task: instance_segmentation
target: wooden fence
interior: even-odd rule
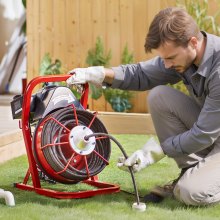
[[[27,0],[27,28],[28,50],[28,81],[39,74],[39,68],[40,62],[46,53],[50,53],[52,59],[60,59],[65,72],[76,67],[86,67],[85,60],[87,56],[88,50],[95,46],[96,39],[99,35],[103,40],[105,49],[112,52],[111,66],[116,66],[120,64],[122,51],[127,43],[129,51],[133,52],[134,57],[136,62],[150,58],[150,55],[146,55],[144,51],[144,41],[150,23],[157,12],[162,8],[175,5],[175,0],[37,0]],[[131,112],[147,112],[147,108],[145,102],[146,96],[146,92],[138,92],[133,99],[134,106]],[[90,109],[97,110],[111,111],[111,107],[102,99],[96,101],[90,100]]]

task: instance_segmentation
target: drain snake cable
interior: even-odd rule
[[[126,160],[128,157],[128,156],[122,146],[112,135],[105,133],[92,133],[94,134],[86,135],[84,138],[87,142],[89,138],[95,136],[105,136],[112,140],[119,148],[124,156]],[[132,180],[134,188],[134,194],[136,198],[136,202],[138,206],[140,203],[140,199],[139,194],[137,188],[136,182],[134,177],[134,173],[132,168],[130,165],[128,168],[131,175]],[[128,192],[124,190],[121,190],[126,193],[133,194],[133,193]]]

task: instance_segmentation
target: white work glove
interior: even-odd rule
[[[127,169],[130,165],[132,167],[134,172],[138,172],[142,169],[154,163],[155,163],[164,157],[165,155],[161,147],[154,139],[155,138],[150,138],[146,144],[144,145],[142,149],[138,150],[131,155],[131,156],[126,159],[122,157],[120,157],[117,164],[118,168],[122,169],[123,170],[129,170]]]
[[[73,74],[73,75],[69,77],[66,81],[68,85],[76,84],[80,84],[91,83],[98,87],[101,87],[105,77],[105,71],[103,66],[91,66],[93,67],[83,68],[76,68],[70,71],[69,70],[69,74]]]

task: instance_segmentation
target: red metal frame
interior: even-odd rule
[[[91,177],[83,182],[89,185],[96,187],[96,189],[89,190],[77,192],[63,192],[55,190],[48,189],[46,188],[42,188],[39,177],[37,167],[32,150],[32,141],[31,130],[29,122],[31,96],[34,89],[38,84],[48,82],[53,82],[66,81],[71,75],[54,75],[52,76],[40,76],[35,78],[30,81],[25,90],[23,96],[22,117],[21,124],[20,124],[23,134],[28,159],[29,167],[22,183],[15,183],[15,187],[24,190],[34,191],[39,194],[50,197],[62,199],[81,198],[85,198],[101,194],[104,194],[118,192],[120,191],[120,187],[117,185],[109,183],[101,182],[98,181],[98,176]],[[89,88],[88,84],[85,84],[83,93],[80,101],[83,107],[86,109],[88,100],[88,96]],[[30,177],[32,181],[32,185],[27,184]],[[94,117],[95,119],[96,115],[95,113]],[[93,119],[90,124],[91,126]]]

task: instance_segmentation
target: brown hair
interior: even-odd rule
[[[175,7],[170,7],[160,11],[154,18],[149,28],[149,30],[145,40],[145,49],[146,53],[151,52],[152,49],[156,49],[165,43],[165,42],[170,41],[174,42],[177,46],[181,46],[186,47],[188,43],[188,42],[193,36],[199,38],[197,39],[201,39],[202,35],[200,31],[198,26],[195,21],[184,9]]]

